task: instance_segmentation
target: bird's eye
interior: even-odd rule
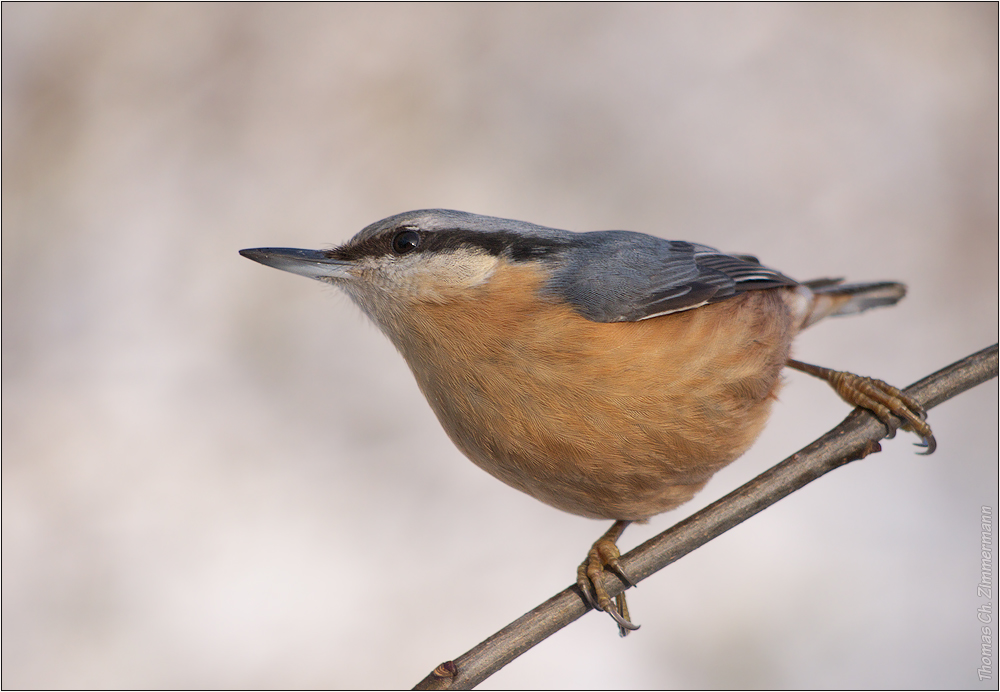
[[[407,229],[396,233],[392,241],[392,249],[398,254],[405,254],[417,248],[420,243],[420,235],[415,231]]]

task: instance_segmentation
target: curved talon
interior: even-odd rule
[[[633,631],[639,629],[640,625],[633,623],[626,619],[620,614],[617,612],[616,608],[609,607],[606,611],[616,622],[621,630]],[[621,636],[626,636],[627,632],[620,632]]]
[[[615,604],[618,615],[631,624],[631,618],[628,609],[625,594],[626,593],[622,592],[615,597]],[[618,627],[620,637],[626,637],[631,631],[628,627],[622,626],[620,623]],[[639,629],[639,625],[635,625],[635,629]]]
[[[926,451],[918,452],[919,455],[928,455],[933,454],[937,446],[936,440],[933,435],[926,437],[922,437],[920,443],[914,443],[915,446],[927,448]]]
[[[584,562],[578,569],[577,580],[577,584],[581,592],[591,608],[597,610],[601,609],[596,600],[590,585],[590,581],[587,575],[586,568],[588,563]]]
[[[610,568],[624,583],[630,587],[635,587],[637,586],[628,576],[616,558],[607,563],[606,567]]]

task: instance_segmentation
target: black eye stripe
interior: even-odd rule
[[[447,251],[465,248],[480,250],[495,256],[505,255],[514,261],[520,261],[543,258],[558,253],[567,245],[563,242],[544,238],[531,237],[508,231],[496,231],[485,233],[456,228],[438,230],[425,236],[422,249],[426,251]]]

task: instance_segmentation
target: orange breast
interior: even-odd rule
[[[642,519],[670,509],[690,499],[716,471],[744,453],[763,428],[796,330],[780,289],[753,291],[709,306],[633,323],[594,323],[580,316],[568,306],[540,299],[541,277],[529,264],[501,266],[491,280],[460,301],[413,305],[399,334],[393,336],[435,413],[455,444],[476,464],[510,485],[560,509],[585,516],[612,519]]]

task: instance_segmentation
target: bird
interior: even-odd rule
[[[519,221],[444,209],[426,209],[397,214],[367,226],[346,243],[330,249],[255,248],[239,254],[262,264],[327,283],[342,289],[396,346],[447,435],[465,456],[499,480],[558,509],[585,517],[614,521],[610,529],[595,542],[576,572],[576,582],[586,603],[614,618],[623,637],[634,628],[623,592],[611,600],[604,582],[610,570],[628,586],[634,585],[620,565],[617,541],[626,527],[684,504],[703,488],[714,473],[740,457],[761,433],[782,383],[781,372],[786,365],[826,380],[846,402],[872,410],[894,434],[891,415],[899,417],[930,454],[937,445],[921,405],[883,381],[792,360],[792,340],[801,330],[822,319],[895,304],[906,295],[906,285],[891,281],[846,284],[842,279],[795,280],[762,264],[755,256],[726,253],[704,245],[622,230],[572,232]]]

